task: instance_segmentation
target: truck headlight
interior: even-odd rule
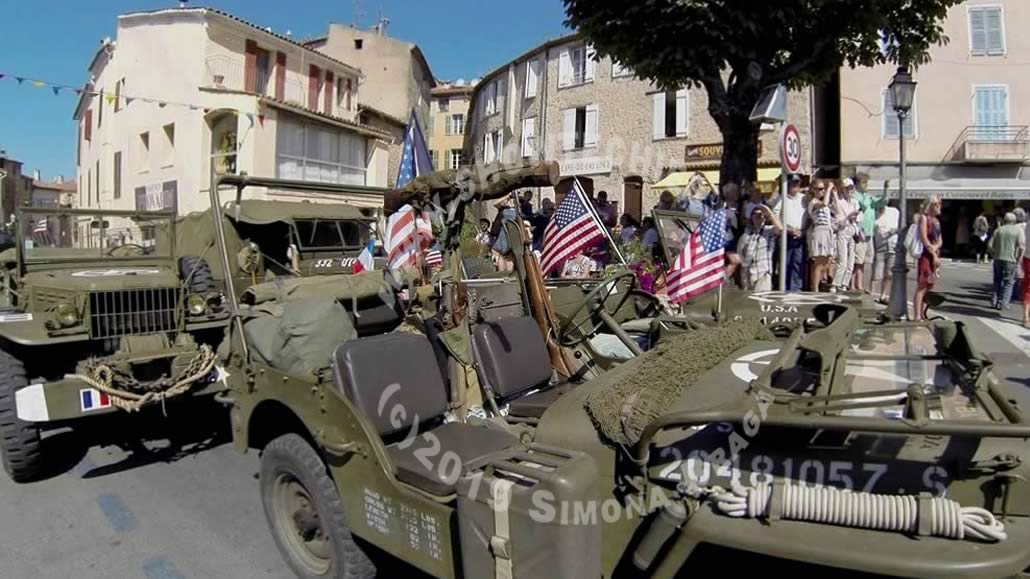
[[[193,294],[188,297],[187,304],[188,312],[193,315],[201,315],[205,313],[207,306],[207,302],[203,296],[195,294]]]
[[[80,319],[78,311],[74,305],[67,303],[60,303],[56,309],[56,319],[61,326],[66,328],[74,326],[78,324]]]

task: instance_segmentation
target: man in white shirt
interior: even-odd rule
[[[896,256],[900,222],[900,211],[893,206],[877,207],[874,227],[873,242],[874,253],[871,292],[875,292],[878,286],[880,288],[879,301],[884,304],[888,303],[892,285],[892,271]]]
[[[801,180],[799,176],[793,174],[789,179],[788,193],[786,197],[786,214],[782,224],[787,230],[787,278],[786,291],[803,291],[806,277],[805,238],[804,232],[806,228],[806,198],[800,193],[801,185]],[[771,209],[777,217],[781,216],[782,195],[773,201]],[[778,249],[776,255],[780,253]]]

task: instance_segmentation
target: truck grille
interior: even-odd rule
[[[120,336],[172,332],[176,330],[179,311],[178,295],[175,288],[99,291],[90,293],[90,313],[91,335],[93,339],[100,339]]]

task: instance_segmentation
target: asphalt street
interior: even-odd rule
[[[239,455],[230,445],[224,415],[185,409],[164,419],[160,414],[101,422],[93,429],[59,432],[47,439],[46,451],[54,458],[54,470],[46,480],[28,485],[15,485],[4,476],[0,480],[0,579],[130,578],[159,579],[217,578],[221,579],[292,578],[273,542],[261,508],[257,485],[258,454]],[[999,376],[1011,384],[1025,407],[1030,407],[1030,331],[1020,326],[1021,302],[1015,302],[1008,313],[990,310],[991,267],[969,263],[947,263],[937,290],[947,299],[934,313],[969,323],[978,346],[995,360]],[[147,440],[130,448],[116,441]]]

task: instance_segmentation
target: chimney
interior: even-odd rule
[[[55,180],[55,182],[59,184],[63,184],[64,182],[64,180],[63,175],[58,175]]]
[[[34,169],[33,172],[33,178],[36,182],[41,180],[41,175],[39,169]]]

